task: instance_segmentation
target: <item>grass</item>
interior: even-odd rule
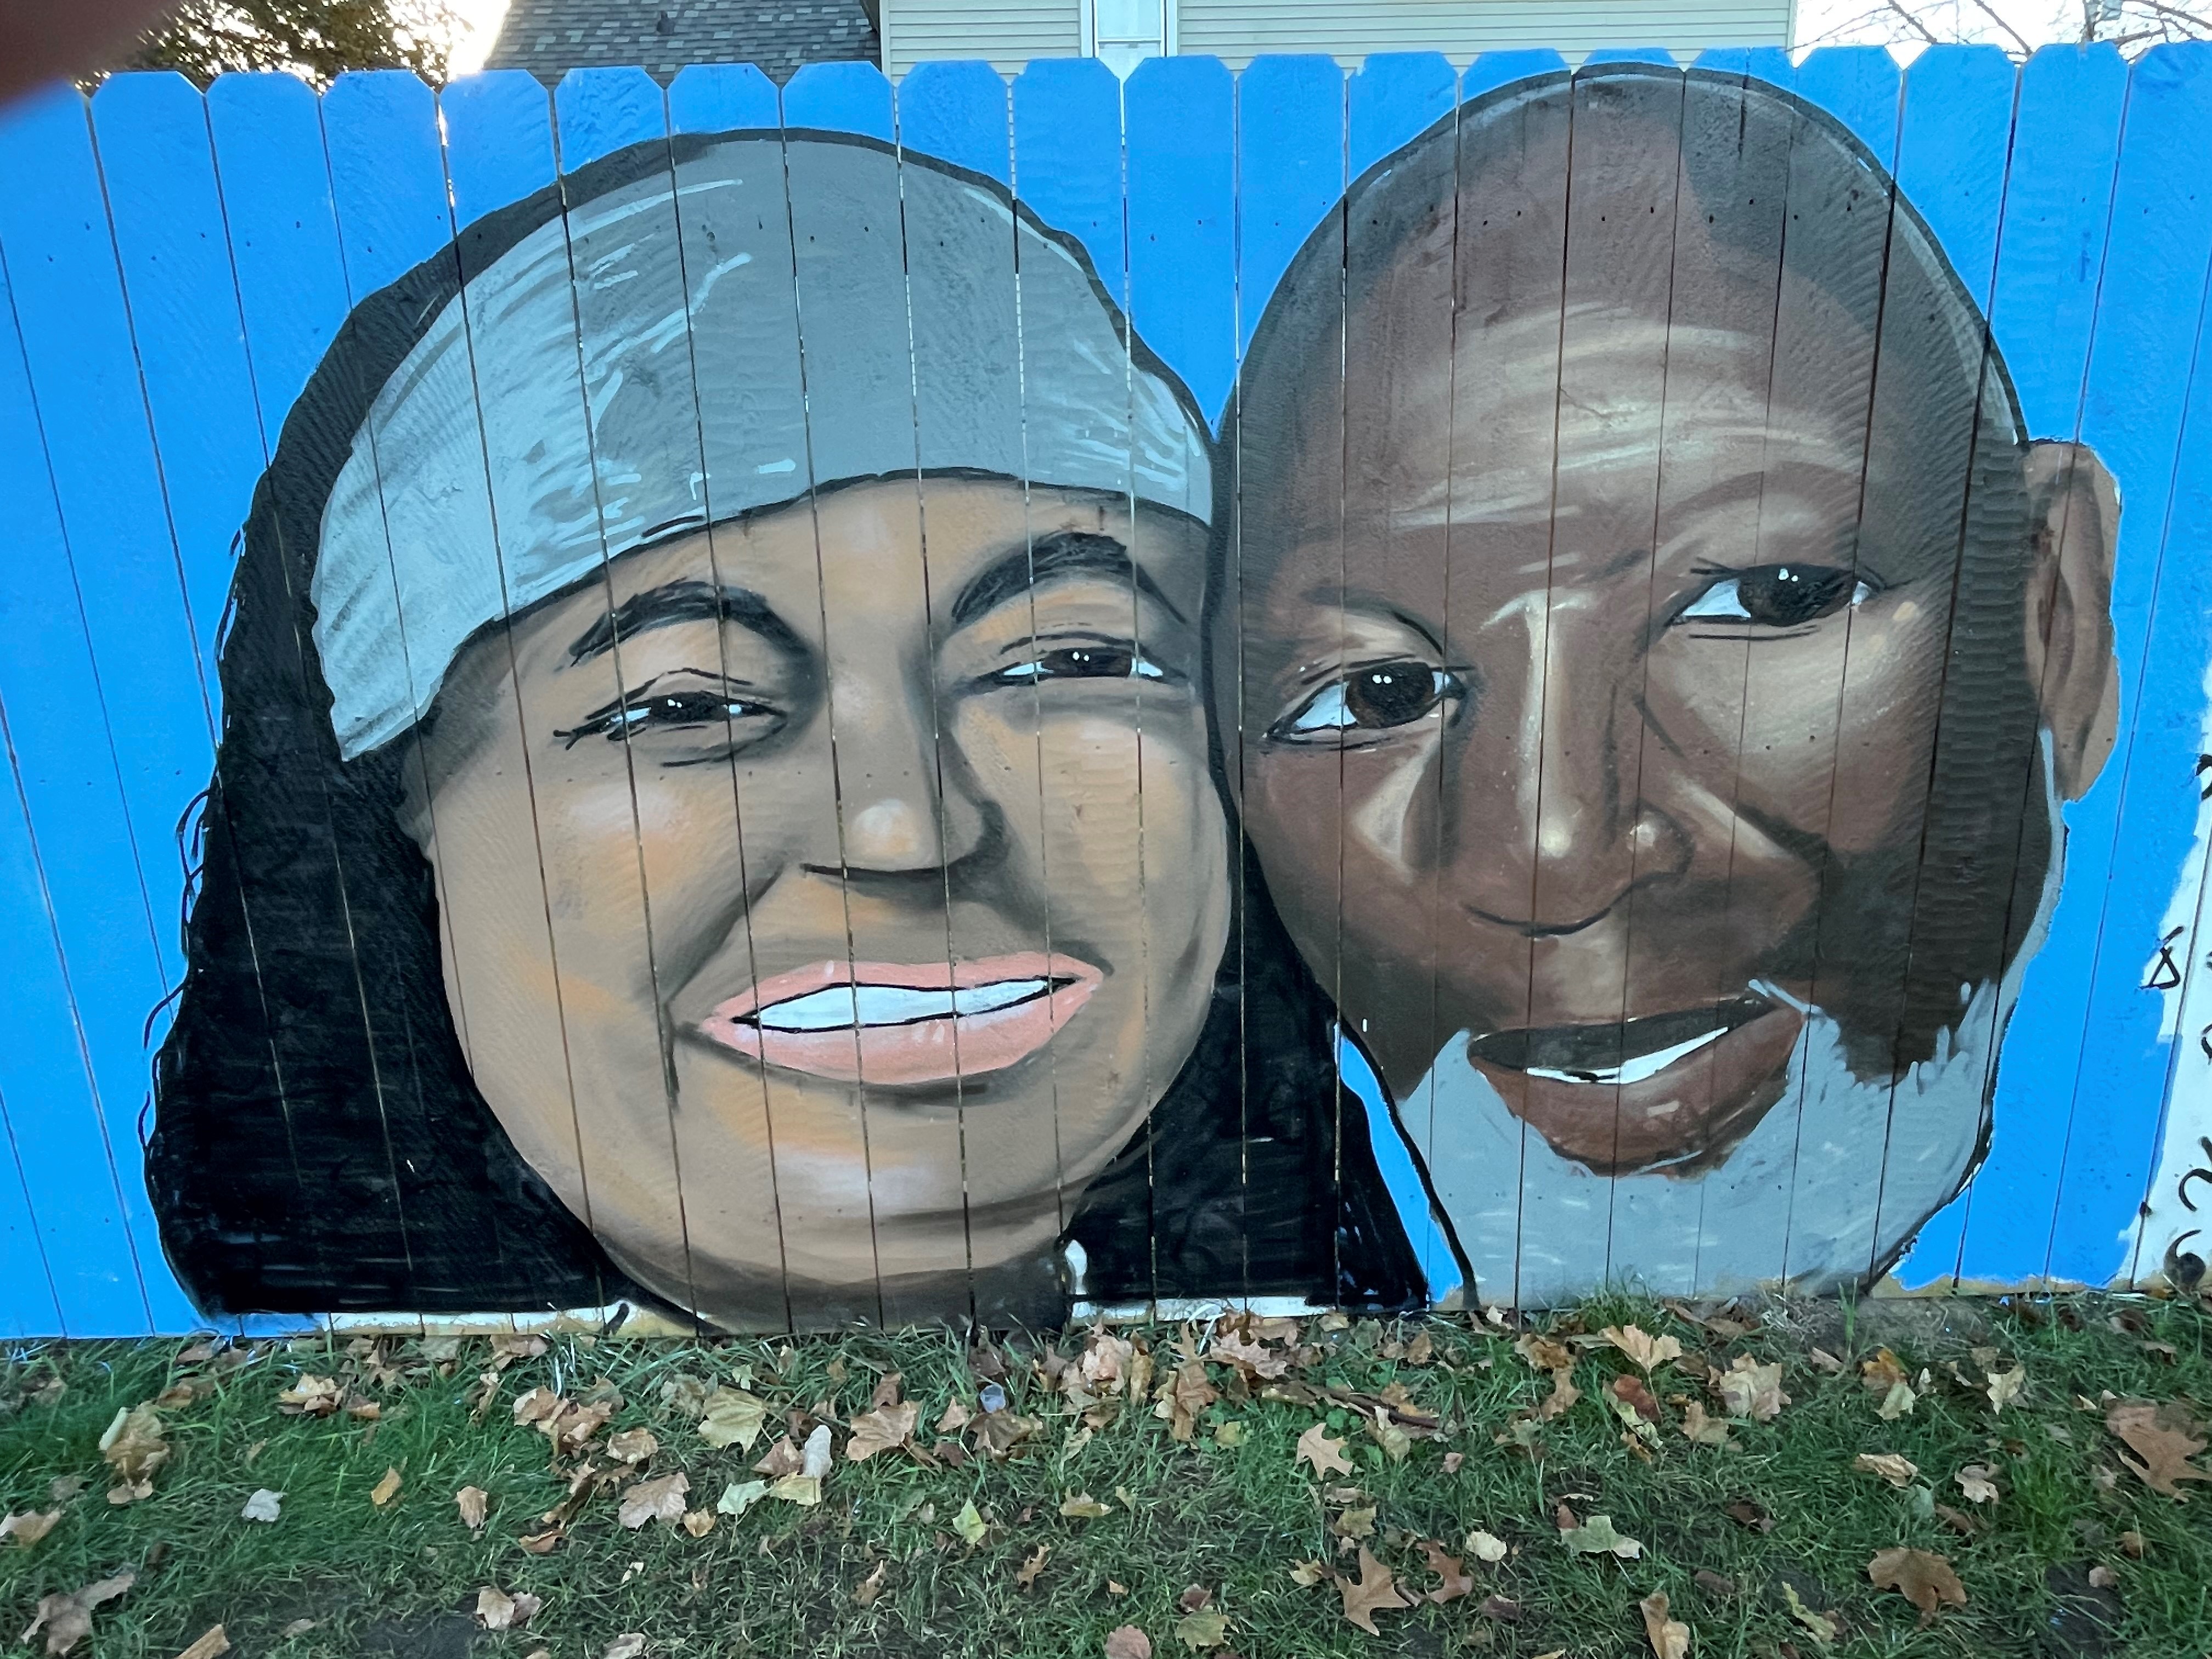
[[[1201,1586],[1243,1659],[1365,1655],[1647,1656],[1638,1598],[1663,1589],[1703,1656],[2124,1655],[2181,1659],[2212,1653],[2212,1499],[2178,1504],[2120,1466],[2106,1398],[2212,1402],[2207,1315],[2182,1304],[2085,1297],[2028,1304],[1771,1304],[1758,1330],[1731,1339],[1646,1302],[1604,1300],[1537,1325],[1567,1340],[1626,1322],[1677,1339],[1689,1355],[1652,1376],[1662,1416],[1655,1448],[1633,1438],[1608,1405],[1612,1378],[1635,1369],[1609,1345],[1577,1346],[1579,1401],[1551,1421],[1530,1414],[1552,1389],[1503,1332],[1462,1317],[1306,1332],[1315,1351],[1289,1381],[1376,1395],[1394,1383],[1444,1428],[1395,1462],[1345,1404],[1261,1399],[1212,1365],[1217,1399],[1181,1443],[1147,1405],[1093,1428],[1037,1375],[1035,1342],[1006,1345],[1008,1409],[1040,1426],[1009,1458],[837,1460],[815,1508],[768,1499],[696,1539],[674,1523],[620,1528],[616,1486],[592,1500],[548,1555],[520,1547],[567,1490],[543,1434],[514,1421],[513,1403],[531,1388],[623,1400],[606,1431],[647,1425],[661,1443],[643,1476],[684,1471],[703,1509],[762,1452],[711,1449],[664,1396],[677,1378],[750,1382],[772,1410],[850,1419],[890,1370],[921,1410],[921,1444],[951,1399],[979,1405],[975,1356],[948,1330],[702,1344],[562,1339],[505,1367],[495,1401],[474,1410],[489,1344],[293,1340],[180,1364],[183,1342],[52,1344],[16,1351],[0,1370],[0,1511],[51,1510],[58,1477],[87,1482],[38,1544],[0,1543],[0,1641],[23,1631],[40,1599],[129,1569],[134,1587],[98,1610],[78,1655],[171,1658],[217,1622],[241,1656],[477,1655],[597,1659],[620,1634],[642,1632],[649,1656],[981,1655],[1092,1659],[1116,1626],[1139,1626],[1161,1656],[1181,1656],[1178,1597]],[[1378,1637],[1347,1623],[1335,1588],[1295,1583],[1291,1567],[1318,1558],[1354,1572],[1334,1529],[1345,1511],[1372,1508],[1371,1553],[1417,1591],[1436,1586],[1418,1543],[1438,1539],[1475,1581],[1464,1597],[1377,1613]],[[1769,1423],[1735,1421],[1728,1449],[1691,1443],[1677,1426],[1691,1396],[1722,1410],[1688,1372],[1745,1354],[1780,1364],[1790,1404]],[[97,1442],[118,1410],[159,1396],[182,1375],[204,1378],[191,1402],[161,1410],[173,1453],[146,1500],[115,1507]],[[1870,1557],[1896,1545],[1947,1555],[1970,1598],[1924,1625],[1904,1598],[1869,1583]],[[276,1397],[306,1374],[337,1377],[380,1416],[283,1414]],[[1886,1345],[1924,1386],[1911,1414],[1884,1422],[1860,1369]],[[1559,1504],[1642,1541],[1640,1559],[1572,1555],[1559,1540]],[[486,1632],[470,1618],[483,1585],[544,1599],[526,1630]],[[1292,1453],[1315,1421],[1342,1437],[1356,1473],[1319,1480]],[[1922,1471],[1911,1490],[1850,1468],[1858,1452],[1899,1452]],[[1953,1477],[1976,1462],[1995,1470],[1995,1504],[1969,1504]],[[465,1485],[490,1493],[489,1523],[472,1535],[453,1501]],[[1512,1547],[1496,1565],[1480,1565],[1459,1541],[1480,1527]],[[1998,1414],[1984,1378],[2018,1364],[2027,1386]],[[276,1524],[246,1522],[240,1510],[258,1488],[285,1494]],[[1114,1506],[1103,1519],[1063,1517],[1059,1504],[1079,1490]],[[1177,1329],[1134,1330],[1169,1374]],[[1830,1647],[1791,1608],[1838,1620]],[[971,1544],[955,1524],[969,1503],[987,1529]],[[1425,1332],[1431,1363],[1389,1357]],[[381,1507],[370,1494],[390,1468],[403,1485]],[[1050,1552],[1032,1586],[1017,1577],[1041,1545]]]

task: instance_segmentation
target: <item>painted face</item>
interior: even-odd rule
[[[457,663],[425,735],[428,791],[412,817],[440,884],[448,997],[477,1085],[523,1155],[640,1282],[710,1316],[775,1312],[785,1281],[823,1310],[898,1316],[897,1285],[947,1302],[946,1279],[1048,1246],[1074,1195],[1133,1134],[1195,1042],[1227,932],[1226,832],[1194,678],[1205,532],[1191,522],[1085,495],[987,481],[866,483],[641,552],[472,643]]]
[[[1455,1034],[1507,1103],[1562,1153],[1601,1171],[1696,1164],[1730,1146],[1782,1093],[1807,1004],[1846,1012],[1893,1005],[1898,975],[1888,945],[1909,927],[1910,890],[1854,916],[1838,915],[1848,872],[1910,867],[1922,830],[1948,636],[1956,539],[1893,497],[1861,502],[1866,441],[1832,401],[1778,391],[1766,342],[1591,303],[1521,319],[1491,322],[1453,358],[1401,362],[1344,386],[1347,484],[1295,501],[1257,581],[1248,553],[1243,630],[1246,820],[1283,915],[1402,1100]],[[1848,379],[1842,347],[1829,377],[1801,367],[1808,385]]]

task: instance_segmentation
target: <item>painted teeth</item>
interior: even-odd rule
[[[1044,994],[1053,987],[1050,980],[1039,977],[996,981],[979,986],[929,989],[871,984],[831,986],[755,1011],[747,1022],[769,1031],[811,1032],[861,1026],[892,1026],[993,1012]]]
[[[1620,1066],[1586,1071],[1571,1071],[1537,1066],[1526,1068],[1528,1076],[1565,1082],[1613,1086],[1634,1085],[1658,1073],[1677,1060],[1716,1041],[1733,1027],[1721,1027],[1668,1047],[1626,1060]]]

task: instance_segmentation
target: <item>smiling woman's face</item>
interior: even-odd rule
[[[1205,531],[1187,520],[1087,495],[984,481],[866,483],[620,559],[606,574],[478,637],[453,665],[424,737],[428,792],[410,803],[410,824],[438,878],[449,999],[476,1083],[523,1155],[641,1284],[711,1318],[781,1320],[787,1279],[801,1319],[877,1316],[951,1311],[966,1295],[960,1277],[1048,1247],[1075,1194],[1129,1139],[1195,1043],[1228,930],[1226,832],[1194,681]]]

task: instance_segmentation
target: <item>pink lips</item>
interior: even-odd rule
[[[773,976],[716,1006],[698,1028],[709,1039],[773,1066],[847,1083],[896,1085],[939,1082],[1004,1070],[1036,1052],[1074,1015],[1104,979],[1103,969],[1063,955],[1025,952],[966,961],[897,963],[824,962]]]

